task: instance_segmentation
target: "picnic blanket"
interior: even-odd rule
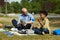
[[[35,32],[34,31],[30,29],[25,29],[19,30],[15,28],[11,28],[11,31],[5,31],[4,34],[7,34],[8,36],[19,35],[17,36],[22,36],[33,35],[37,35],[33,33]]]

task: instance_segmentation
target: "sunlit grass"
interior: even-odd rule
[[[0,40],[60,40],[60,36],[52,35],[52,34],[51,35],[47,34],[47,35],[35,35],[35,36],[29,36],[28,34],[27,36],[16,36],[15,34],[14,36],[9,36],[3,33],[3,32],[0,32]],[[57,21],[60,21],[60,18],[51,18],[51,19],[49,19],[50,20],[51,31],[52,29],[57,29],[57,28],[60,28],[60,23],[56,23]],[[0,23],[1,23],[5,25],[7,24],[7,25],[12,25],[11,21],[12,19],[16,19],[17,20],[17,17],[0,17]],[[55,22],[55,23],[54,23]]]

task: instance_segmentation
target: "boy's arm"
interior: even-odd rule
[[[38,21],[43,28],[44,24],[39,18]]]

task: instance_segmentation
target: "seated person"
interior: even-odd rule
[[[12,20],[12,24],[17,28],[19,29],[17,30],[26,29],[30,29],[31,26],[34,21],[34,18],[32,14],[28,13],[27,9],[26,8],[22,8],[22,15],[21,13],[18,19],[18,23],[15,19]]]
[[[39,28],[35,26],[32,28],[35,32],[37,34],[49,34],[50,32],[50,27],[49,29],[50,25],[49,27],[49,21],[47,17],[48,13],[45,11],[40,11],[39,14],[40,12],[40,17],[42,17],[38,19],[38,21],[41,26],[40,28]]]

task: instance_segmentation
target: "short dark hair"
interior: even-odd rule
[[[47,16],[48,14],[48,12],[46,11],[39,11],[39,14],[43,14]]]

